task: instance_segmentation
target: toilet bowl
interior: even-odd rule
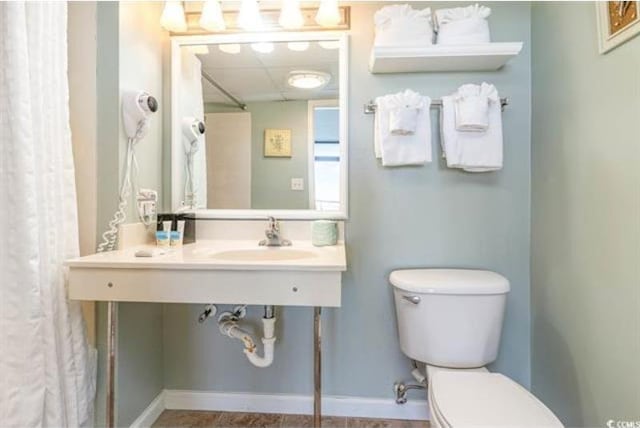
[[[561,423],[553,413],[531,393],[514,381],[499,373],[491,373],[486,370],[468,370],[460,369],[444,370],[428,366],[429,378],[428,399],[431,418],[431,426],[435,428],[464,427],[562,427]]]
[[[553,413],[531,393],[514,381],[501,374],[489,372],[484,366],[497,358],[507,293],[511,290],[508,280],[497,273],[479,270],[449,269],[412,269],[393,271],[389,277],[393,288],[401,349],[411,359],[425,364],[429,407],[433,427],[562,427],[561,423]]]

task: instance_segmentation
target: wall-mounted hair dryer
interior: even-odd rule
[[[184,117],[182,123],[182,134],[183,132],[185,151],[188,153],[193,153],[197,152],[198,148],[198,142],[201,136],[204,136],[206,128],[204,122],[194,117]]]
[[[148,117],[158,110],[158,103],[156,99],[145,91],[125,91],[122,96],[122,109],[124,128],[129,139],[140,139],[144,137],[148,129]]]

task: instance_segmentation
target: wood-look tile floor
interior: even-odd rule
[[[307,415],[295,415],[252,413],[220,412],[186,411],[182,410],[165,410],[152,426],[156,428],[198,428],[221,427],[238,428],[247,427],[270,428],[300,428],[313,427],[312,417]],[[326,416],[322,418],[322,426],[333,428],[429,428],[429,421],[423,421],[393,420],[337,417]]]

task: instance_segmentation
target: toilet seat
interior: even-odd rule
[[[432,414],[436,426],[456,428],[461,427],[564,427],[561,423],[549,409],[527,390],[512,380],[503,375],[495,373],[444,371],[437,371],[430,380],[429,397]]]

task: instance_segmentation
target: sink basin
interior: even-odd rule
[[[248,249],[223,251],[211,254],[210,257],[220,260],[235,261],[267,261],[290,260],[297,260],[317,257],[314,253],[310,251],[284,248],[261,248],[257,249]]]

